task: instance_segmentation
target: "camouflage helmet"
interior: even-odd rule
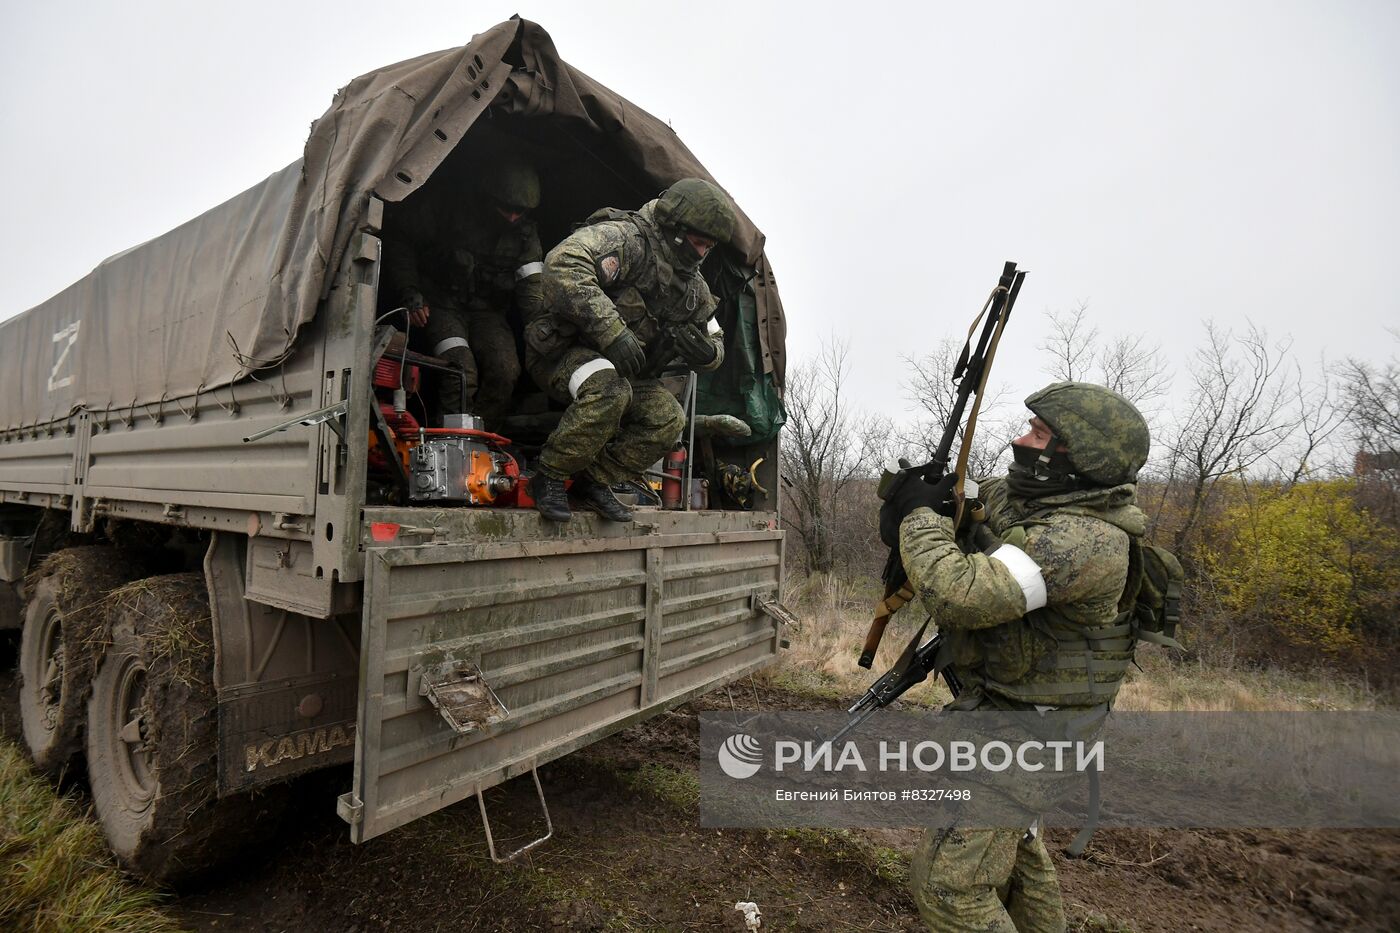
[[[720,243],[729,243],[733,236],[736,223],[734,210],[726,194],[713,184],[698,178],[686,178],[674,183],[660,196],[655,209],[656,219],[661,225],[691,231],[711,238]]]
[[[477,188],[486,196],[503,206],[522,211],[529,211],[538,207],[540,200],[540,180],[533,167],[522,161],[506,159],[491,163],[484,167],[477,177]]]
[[[1059,382],[1050,385],[1027,397],[1025,405],[1047,424],[1066,447],[1068,459],[1078,474],[1100,484],[1107,485],[1135,482],[1138,472],[1147,460],[1150,446],[1149,428],[1144,418],[1134,405],[1120,394],[1106,387],[1082,382]]]

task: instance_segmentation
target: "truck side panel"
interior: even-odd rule
[[[756,607],[754,597],[778,596],[782,536],[762,514],[709,512],[660,514],[649,528],[598,537],[594,528],[580,528],[578,537],[504,535],[484,544],[375,547],[368,549],[355,788],[342,802],[356,842],[367,839],[495,784],[770,662],[779,649],[779,626]],[[503,720],[483,728],[455,731],[425,693],[453,665],[479,672],[505,709]],[[601,524],[579,515],[579,525]]]
[[[75,434],[69,432],[67,424],[59,423],[52,432],[39,428],[31,432],[7,432],[0,440],[0,501],[21,502],[34,495],[57,497],[73,494],[74,488],[73,477]]]
[[[91,437],[83,496],[91,499],[137,501],[297,515],[311,513],[315,495],[317,431],[299,426],[248,444],[242,438],[320,406],[321,385],[313,353],[299,353],[266,383],[247,383],[202,395],[197,410],[189,400],[136,409],[125,421],[122,413],[106,413],[104,430],[96,430]]]

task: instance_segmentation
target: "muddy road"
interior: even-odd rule
[[[903,881],[917,832],[711,831],[699,828],[695,801],[699,712],[706,709],[825,708],[832,701],[759,687],[744,681],[614,737],[540,770],[554,825],[554,838],[511,865],[495,866],[489,859],[475,801],[461,803],[361,846],[353,846],[334,810],[335,795],[349,786],[349,770],[324,771],[297,784],[298,803],[270,847],[249,853],[204,886],[171,896],[166,908],[188,927],[202,931],[323,931],[744,930],[735,901],[755,901],[762,909],[764,930],[921,930]],[[1400,831],[1100,831],[1086,860],[1057,859],[1073,929],[1156,931],[1400,930]],[[531,782],[519,779],[486,795],[499,849],[504,852],[544,830]],[[0,723],[7,738],[18,740],[12,646],[0,645]],[[1060,830],[1049,835],[1056,853],[1073,834]]]

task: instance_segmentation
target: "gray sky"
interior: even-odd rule
[[[565,59],[671,124],[764,230],[789,315],[790,357],[800,360],[831,335],[849,342],[853,389],[864,406],[901,415],[902,358],[964,328],[1008,258],[1031,270],[997,367],[1019,396],[1044,382],[1034,348],[1046,330],[1041,312],[1088,302],[1090,317],[1105,333],[1144,332],[1179,367],[1198,343],[1205,318],[1238,328],[1247,316],[1276,334],[1291,334],[1302,356],[1389,358],[1397,345],[1384,328],[1398,324],[1394,263],[1400,242],[1400,4],[1386,0],[1130,3],[611,3],[309,2],[33,4],[7,0],[0,70],[0,176],[8,179],[8,222],[0,227],[0,320],[32,306],[91,270],[103,258],[170,229],[297,159],[310,124],[349,79],[379,66],[456,44],[516,12],[545,26]]]

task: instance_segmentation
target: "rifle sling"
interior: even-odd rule
[[[963,491],[967,476],[967,466],[985,388],[1010,309],[1004,304],[980,366],[974,400],[965,427],[955,469],[957,476],[957,506],[954,518],[954,528],[960,527],[965,506]],[[999,284],[988,301],[989,306],[999,292],[1008,290]]]
[[[889,595],[876,606],[875,618],[889,618],[912,599],[914,594],[907,579],[895,593]]]

